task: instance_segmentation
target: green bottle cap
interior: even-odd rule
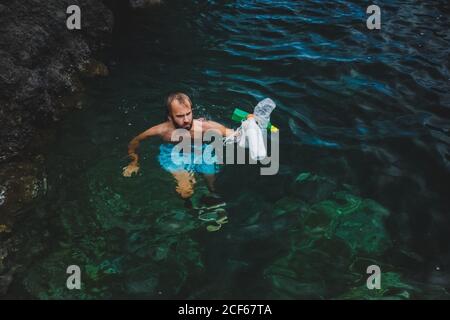
[[[231,118],[233,121],[240,122],[247,119],[247,117],[249,114],[249,112],[247,112],[238,108],[235,108],[234,110]],[[273,132],[277,132],[278,130],[278,128],[274,126],[269,122],[267,128],[268,129],[269,129]]]

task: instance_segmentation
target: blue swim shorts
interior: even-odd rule
[[[195,145],[191,148],[191,152],[187,152],[185,153],[181,152],[177,149],[174,150],[175,145],[173,144],[166,143],[160,145],[158,159],[159,163],[166,171],[171,172],[184,171],[200,173],[210,175],[218,173],[220,170],[216,156],[213,151],[214,149],[209,144],[203,144],[200,146]]]

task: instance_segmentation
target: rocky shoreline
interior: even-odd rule
[[[69,110],[82,107],[83,79],[87,77],[108,76],[108,68],[101,60],[102,53],[111,45],[116,20],[121,20],[120,15],[129,13],[134,9],[156,4],[161,1],[155,0],[54,0],[45,1],[33,0],[27,1],[9,0],[0,5],[0,185],[0,297],[5,294],[17,267],[9,256],[14,251],[17,244],[14,238],[14,226],[20,211],[29,206],[46,192],[47,186],[46,174],[44,166],[45,156],[43,149],[51,140],[52,134],[51,125],[56,122]],[[78,5],[81,10],[81,30],[70,30],[66,27],[67,9],[71,5]]]

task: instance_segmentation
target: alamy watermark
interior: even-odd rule
[[[366,10],[366,14],[370,14],[366,21],[366,25],[369,30],[377,30],[381,29],[381,8],[377,5],[369,5]],[[66,13],[71,15],[66,19],[66,25],[69,30],[81,30],[81,10],[79,6],[75,5],[71,5],[67,7]]]
[[[67,29],[72,30],[80,30],[81,28],[81,10],[79,6],[75,5],[69,5],[71,6],[67,7],[66,13],[71,15],[67,18],[66,23]]]
[[[381,29],[381,10],[379,6],[375,5],[370,5],[369,7],[368,5],[366,12],[368,14],[372,14],[367,18],[366,23],[366,25],[369,30],[374,30],[374,29],[378,30]]]
[[[381,289],[381,270],[379,266],[375,265],[371,265],[367,267],[367,274],[371,274],[368,278],[366,284],[368,289],[370,290],[377,289]]]
[[[81,289],[81,270],[79,266],[77,265],[71,265],[67,267],[66,273],[71,275],[66,279],[66,287],[70,290],[76,289],[79,290]]]
[[[204,164],[208,165],[219,164],[256,164],[259,162],[262,166],[260,170],[261,175],[274,175],[278,173],[279,167],[279,132],[270,132],[270,151],[269,147],[267,130],[261,130],[263,143],[255,144],[251,144],[251,134],[257,134],[257,132],[247,132],[247,134],[241,136],[237,136],[239,143],[224,143],[222,135],[216,130],[208,130],[205,132],[194,132],[193,140],[189,131],[185,129],[175,129],[171,136],[171,141],[176,143],[171,152],[171,159],[173,163],[177,165]],[[255,159],[249,154],[256,151],[260,154],[265,154],[265,156],[259,159]],[[254,149],[263,148],[263,152]],[[253,148],[248,152],[245,150],[249,148]],[[248,147],[241,147],[246,145]]]

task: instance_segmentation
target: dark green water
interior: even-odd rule
[[[370,31],[365,28],[365,4],[349,1],[244,1],[171,1],[157,9],[139,12],[118,22],[112,51],[107,53],[111,76],[88,84],[83,110],[69,114],[58,128],[58,138],[47,154],[49,192],[19,228],[25,243],[19,252],[23,267],[13,283],[11,296],[47,299],[132,298],[262,298],[288,299],[317,298],[450,298],[446,290],[450,289],[449,146],[449,4],[445,1],[394,1],[379,4],[382,11],[382,30]],[[136,178],[122,178],[120,169],[127,164],[126,145],[134,135],[164,119],[164,98],[172,91],[185,91],[195,103],[195,113],[237,128],[229,118],[235,106],[250,111],[261,98],[270,97],[278,104],[271,121],[280,128],[280,173],[275,176],[260,176],[258,166],[225,166],[216,185],[228,204],[229,222],[217,232],[208,233],[204,224],[186,210],[176,194],[173,179],[156,162],[159,140],[146,141],[141,147],[141,172]],[[82,291],[70,291],[65,287],[67,265],[80,265],[82,272]],[[375,263],[382,270],[382,290],[366,289],[366,268]],[[206,191],[206,184],[199,178],[195,198]]]

